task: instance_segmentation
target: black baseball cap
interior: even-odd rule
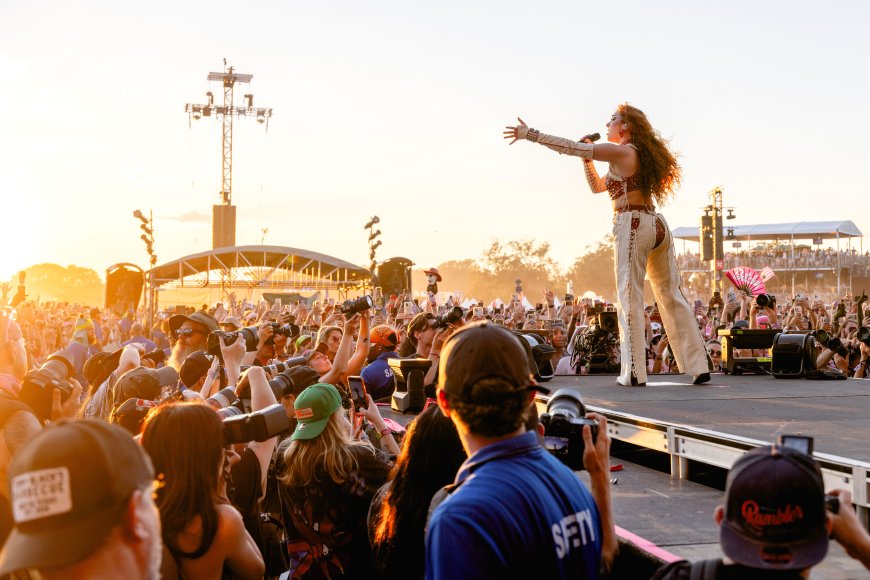
[[[21,569],[62,566],[80,561],[94,552],[105,540],[110,531],[121,520],[123,507],[134,491],[153,484],[154,474],[151,462],[144,451],[125,430],[100,420],[92,419],[57,423],[42,431],[21,450],[9,467],[10,504],[15,526],[0,554],[0,574],[4,575]]]
[[[214,356],[200,350],[192,353],[185,359],[181,366],[179,373],[180,378],[185,387],[190,388],[198,382],[201,378],[207,374],[214,360]]]
[[[156,370],[145,367],[137,367],[123,374],[114,385],[114,400],[124,402],[131,398],[151,400],[159,399],[160,390],[164,387],[176,384],[179,377],[177,371],[171,367],[164,367]]]
[[[531,375],[527,353],[515,335],[503,327],[485,320],[473,322],[462,327],[451,336],[443,347],[438,376],[438,387],[451,397],[470,402],[475,401],[474,386],[481,380],[494,378],[503,379],[504,383],[511,386],[504,394],[521,390],[538,390],[546,393],[550,391],[535,385]]]
[[[737,563],[757,569],[782,570],[800,570],[814,565],[824,559],[828,548],[824,483],[818,464],[808,455],[794,449],[778,446],[763,446],[746,453],[737,460],[728,475],[726,485],[726,502],[724,519],[720,527],[720,544],[724,554]]]

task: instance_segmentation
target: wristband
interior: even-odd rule
[[[392,431],[389,427],[385,427],[385,428],[377,432],[376,436],[378,440],[379,440],[388,435],[392,434]]]

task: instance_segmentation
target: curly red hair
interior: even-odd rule
[[[621,122],[628,125],[631,135],[631,141],[638,148],[639,164],[638,171],[640,175],[642,191],[652,196],[658,205],[664,205],[673,195],[681,180],[681,169],[676,156],[668,147],[668,142],[651,125],[645,114],[640,109],[625,103],[618,106],[617,110],[621,118]]]

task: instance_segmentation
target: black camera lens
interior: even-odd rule
[[[846,357],[848,354],[848,350],[839,338],[830,338],[825,345],[826,347],[842,357]]]
[[[348,300],[342,303],[339,307],[339,311],[346,316],[351,316],[355,314],[363,312],[374,307],[374,303],[372,297],[367,295],[364,295],[352,300]]]
[[[43,421],[50,419],[53,389],[59,389],[62,394],[61,399],[64,403],[72,392],[72,388],[67,379],[73,374],[75,367],[75,356],[67,350],[61,350],[52,354],[42,367],[29,373],[25,376],[19,396],[20,400],[29,405],[36,415]]]
[[[776,300],[774,295],[763,293],[757,295],[755,301],[757,306],[761,308],[770,307],[774,307]]]
[[[447,312],[436,318],[436,328],[444,328],[451,324],[456,324],[463,320],[463,312],[462,308],[458,306],[454,306],[449,310]]]
[[[259,340],[258,329],[256,326],[241,328],[240,330],[227,332],[223,331],[214,331],[209,334],[207,341],[207,353],[217,356],[222,357],[220,342],[219,338],[223,337],[224,343],[228,346],[234,344],[240,337],[245,343],[247,352],[256,351]]]
[[[141,360],[149,360],[153,361],[157,365],[163,363],[166,359],[166,353],[161,349],[156,349],[141,356]]]
[[[830,337],[827,332],[821,329],[818,329],[811,334],[819,344],[826,347],[830,339]]]
[[[283,395],[285,389],[291,389],[294,385],[292,378],[282,371],[267,382],[275,395],[276,399],[279,400]]]
[[[280,335],[288,338],[289,339],[299,336],[300,332],[300,328],[297,324],[290,323],[282,325],[276,322],[272,322],[270,325],[273,331],[273,336],[266,341],[266,344],[274,344],[274,335]]]

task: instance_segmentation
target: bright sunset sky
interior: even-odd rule
[[[103,271],[117,261],[148,265],[133,209],[154,210],[159,263],[211,248],[210,214],[220,188],[220,123],[212,118],[189,124],[185,102],[202,103],[209,89],[220,99],[220,84],[205,81],[208,71],[222,71],[222,58],[255,79],[237,89],[236,105],[251,91],[256,105],[275,109],[267,132],[250,118],[236,123],[233,196],[239,212],[237,244],[258,244],[266,227],[265,243],[315,250],[363,265],[368,262],[365,222],[377,213],[383,234],[379,258],[402,255],[425,267],[451,259],[476,258],[491,239],[533,238],[551,243],[553,256],[565,266],[612,229],[609,201],[588,191],[580,162],[527,142],[508,147],[500,132],[518,116],[544,132],[575,138],[604,128],[616,104],[626,100],[643,110],[682,156],[684,179],[676,201],[663,209],[672,227],[696,225],[708,191],[719,184],[739,217],[733,225],[781,221],[852,219],[863,232],[870,232],[867,206],[870,117],[867,113],[870,3],[770,1],[452,1],[116,2],[6,2],[0,11],[0,159],[4,206],[0,279],[37,262],[73,263]]]

